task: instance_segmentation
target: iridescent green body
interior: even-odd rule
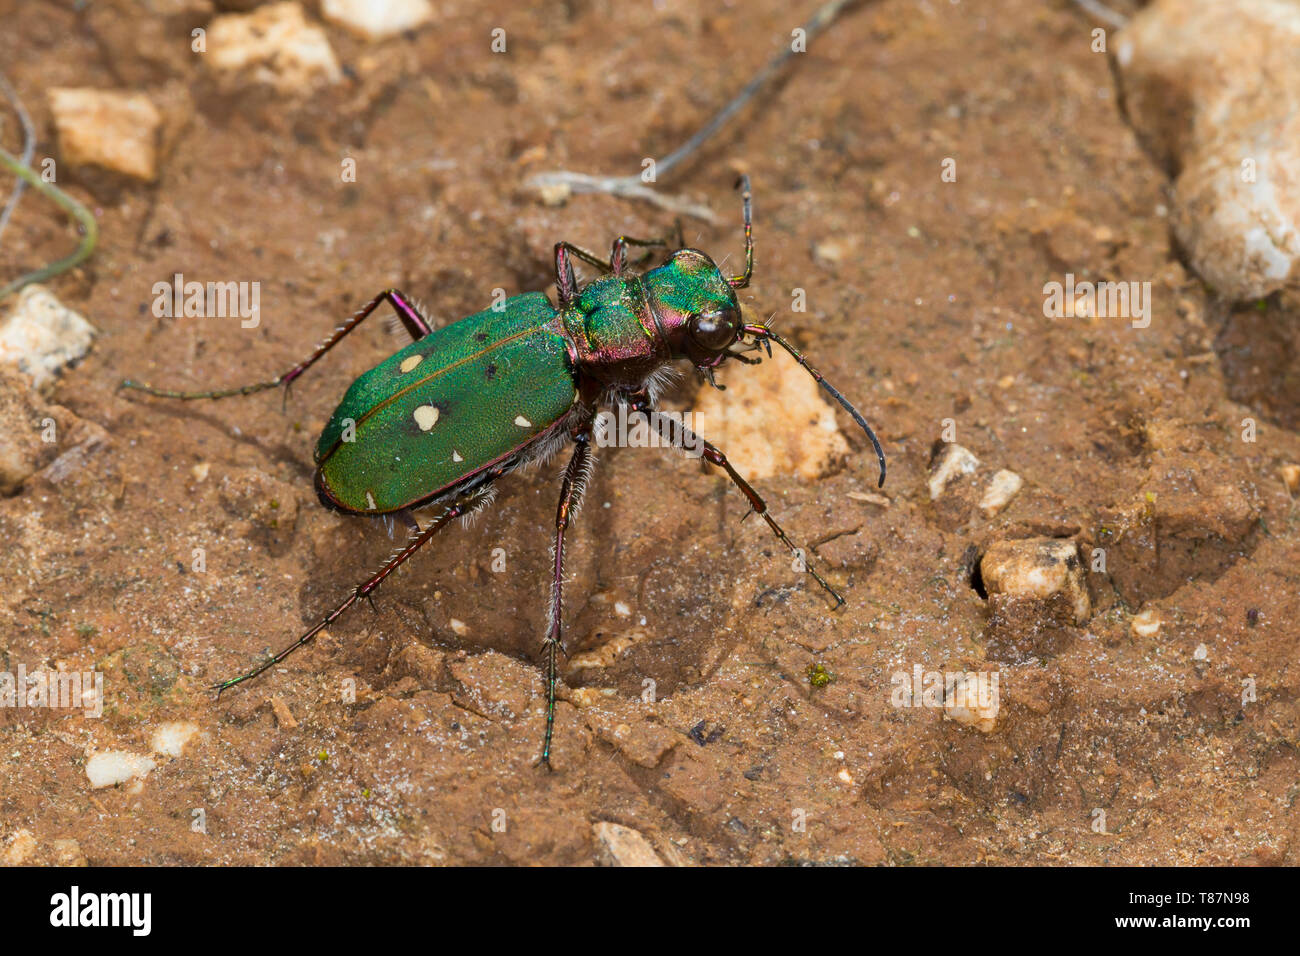
[[[317,445],[318,487],[340,510],[385,513],[419,505],[519,450],[551,428],[571,410],[577,395],[575,369],[554,308],[544,294],[533,292],[505,300],[499,312],[491,308],[434,331],[402,349],[354,381],[321,434]]]
[[[675,356],[667,330],[723,297],[735,297],[709,258],[685,249],[666,264],[643,275],[602,276],[587,285],[559,310],[539,291],[520,295],[423,336],[354,380],[320,436],[316,451],[318,493],[328,505],[347,512],[385,514],[423,505],[467,484],[485,470],[516,457],[526,460],[529,448],[556,432],[584,395],[592,402],[609,389],[637,390]]]

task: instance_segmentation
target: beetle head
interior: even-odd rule
[[[699,368],[713,368],[720,364],[741,335],[743,323],[734,289],[707,254],[694,249],[677,250],[666,264],[647,273],[643,279],[647,295],[674,355],[686,358]]]
[[[753,270],[753,246],[750,179],[742,174],[736,185],[742,192],[745,245],[745,271],[740,275],[726,278],[708,255],[694,249],[682,249],[676,252],[665,265],[645,275],[645,288],[675,356],[684,357],[701,369],[713,369],[735,352],[731,350],[740,340],[745,327],[734,290],[748,286]]]

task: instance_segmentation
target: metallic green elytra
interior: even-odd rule
[[[551,304],[543,294],[534,292],[504,300],[500,311],[489,308],[420,338],[356,379],[321,434],[315,454],[318,492],[341,511],[385,513],[420,506],[470,475],[504,459],[551,428],[571,410],[577,396],[573,364]]]
[[[735,291],[748,285],[753,271],[751,199],[744,176],[745,269],[729,278],[704,251],[678,247],[665,263],[639,276],[627,268],[630,247],[668,247],[667,240],[615,239],[607,261],[564,241],[555,246],[556,304],[538,291],[522,294],[435,331],[405,296],[393,289],[381,292],[305,359],[276,379],[235,388],[198,392],[172,392],[129,381],[123,387],[178,399],[223,398],[290,384],[386,301],[414,341],[352,382],[321,435],[315,452],[317,493],[325,506],[348,513],[401,516],[414,533],[388,562],[292,644],[247,673],[214,685],[219,692],[259,675],[308,642],[378,585],[446,525],[490,503],[495,481],[521,465],[546,458],[569,442],[574,450],[562,477],[556,516],[549,622],[543,645],[547,661],[545,738],[539,759],[549,767],[558,677],[565,533],[580,503],[591,468],[597,414],[613,404],[645,417],[670,445],[692,449],[727,475],[781,543],[796,556],[796,565],[842,605],[843,601],[771,515],[764,500],[718,449],[678,421],[658,417],[657,396],[675,361],[687,361],[713,385],[713,371],[728,360],[754,365],[777,344],[805,369],[864,430],[876,450],[883,485],[886,466],[881,446],[862,415],[785,339],[766,325],[744,323]],[[579,288],[571,256],[609,273]],[[411,511],[427,505],[438,509],[422,529]]]

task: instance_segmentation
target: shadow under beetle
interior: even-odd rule
[[[523,464],[548,458],[569,441],[575,446],[562,478],[556,520],[552,592],[545,640],[547,703],[545,734],[540,761],[550,767],[561,618],[565,531],[578,507],[592,464],[593,428],[600,408],[620,403],[649,416],[674,361],[686,358],[712,382],[714,370],[729,358],[753,365],[760,359],[746,353],[775,343],[791,355],[864,429],[879,458],[881,486],[886,476],[883,449],[865,419],[790,343],[764,325],[743,323],[735,290],[747,287],[754,268],[749,178],[742,177],[746,264],[742,275],[725,277],[708,255],[693,248],[677,248],[664,264],[637,276],[627,268],[630,247],[670,247],[667,240],[614,239],[608,261],[565,241],[555,245],[557,308],[540,292],[524,293],[435,331],[405,295],[391,288],[378,294],[304,360],[272,380],[235,388],[198,392],[173,392],[128,380],[121,386],[172,400],[219,399],[289,385],[387,300],[414,341],[353,381],[320,436],[315,453],[317,494],[326,507],[349,514],[398,516],[413,530],[407,542],[373,575],[296,641],[248,673],[213,685],[218,693],[266,672],[329,626],[453,520],[490,504],[496,480]],[[723,470],[784,545],[803,558],[757,494],[719,449],[675,422],[674,443],[701,449],[703,459]],[[571,256],[609,273],[578,288]],[[410,511],[429,505],[444,506],[422,530]],[[805,559],[801,567],[841,606],[845,602]]]

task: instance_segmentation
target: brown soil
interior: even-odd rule
[[[739,125],[661,187],[709,202],[720,225],[687,224],[687,240],[721,256],[739,252],[734,171],[754,178],[758,261],[751,305],[778,320],[878,428],[890,459],[889,508],[848,496],[874,490],[875,459],[842,417],[853,451],[818,481],[775,476],[757,483],[793,537],[809,541],[850,603],[833,614],[719,475],[658,450],[604,453],[571,541],[566,619],[571,654],[629,642],[606,668],[568,669],[552,774],[537,768],[543,684],[536,666],[559,464],[513,476],[477,524],[445,534],[325,637],[269,675],[216,701],[204,689],[286,643],[382,561],[393,545],[380,524],[323,511],[310,488],[313,439],[348,382],[396,347],[379,323],[360,331],[292,392],[180,407],[114,392],[124,375],[180,388],[243,382],[283,370],[378,289],[396,285],[422,301],[439,324],[484,307],[494,290],[550,289],[552,244],[561,238],[604,249],[612,236],[664,233],[669,215],[622,199],[584,196],[547,208],[519,186],[525,174],[560,167],[615,174],[674,147],[742,84],[797,23],[781,1],[738,5],[442,2],[436,26],[371,47],[329,28],[348,77],[302,102],[265,89],[222,93],[187,45],[206,3],[91,2],[79,13],[68,3],[0,3],[0,59],[41,131],[37,156],[57,155],[44,90],[61,85],[147,91],[168,115],[159,183],[148,187],[68,171],[60,182],[96,209],[103,239],[91,263],[51,286],[102,331],[93,353],[61,380],[51,400],[108,435],[78,468],[39,474],[0,506],[0,664],[106,671],[106,715],[0,709],[0,841],[30,831],[30,863],[56,860],[55,840],[74,839],[89,863],[588,863],[598,859],[591,825],[609,819],[642,831],[666,860],[696,863],[1299,863],[1296,510],[1277,469],[1300,458],[1293,302],[1233,311],[1212,303],[1170,246],[1162,175],[1122,120],[1106,57],[1089,51],[1091,23],[1068,3],[881,0],[845,15]],[[1108,551],[1107,573],[1089,573],[1094,610],[1086,627],[998,619],[972,583],[974,562],[994,538],[1069,537]],[[987,736],[928,710],[891,707],[891,673],[1002,668],[1002,714]],[[233,319],[154,319],[151,288],[177,271],[197,280],[260,280],[263,322],[253,331]],[[1152,282],[1153,322],[1043,316],[1043,285],[1065,274]],[[93,749],[147,750],[151,732],[164,720],[194,721],[202,732],[136,787],[90,790],[84,765]],[[60,257],[76,240],[49,204],[28,193],[0,245],[3,277]],[[932,445],[949,417],[983,470],[935,506],[925,490]],[[997,468],[1016,470],[1027,484],[1000,517],[984,519],[972,498]],[[1133,637],[1128,621],[1145,604],[1165,620],[1155,638]],[[1034,645],[1021,663],[993,661],[989,640]],[[509,54],[488,52],[492,27],[508,29]],[[793,287],[807,289],[808,312],[788,312]],[[339,182],[344,156],[357,158],[358,182]],[[672,400],[687,407],[699,383],[689,376]],[[940,182],[944,157],[957,158],[957,182]],[[205,548],[207,572],[191,570],[193,548]],[[1257,421],[1257,441],[1242,441],[1242,419]]]

